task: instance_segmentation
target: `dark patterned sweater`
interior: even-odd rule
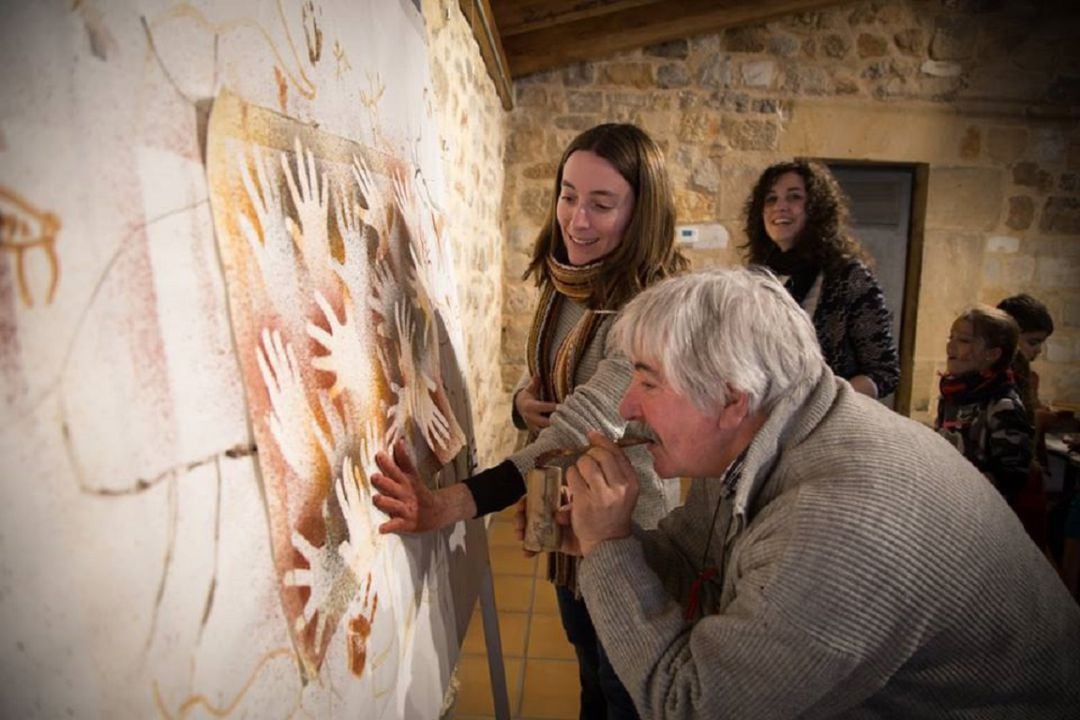
[[[895,391],[899,378],[899,364],[896,344],[891,332],[891,317],[880,286],[868,267],[858,259],[852,259],[837,272],[826,272],[822,281],[820,296],[812,313],[814,325],[824,357],[835,375],[847,379],[860,375],[867,375],[877,386],[879,398]]]
[[[1026,483],[1032,458],[1033,430],[1028,415],[1013,383],[1004,381],[989,388],[989,392],[957,394],[952,397],[943,395],[939,401],[935,429],[955,446],[976,468],[987,476],[1010,503]],[[947,376],[943,381],[943,389],[947,384]]]

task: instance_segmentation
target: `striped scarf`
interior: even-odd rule
[[[591,295],[594,281],[602,270],[603,260],[583,266],[566,265],[548,256],[547,267],[552,281],[543,286],[527,342],[527,361],[530,375],[540,379],[541,399],[560,403],[575,390],[574,378],[578,364],[604,319],[604,315],[587,310],[554,350],[554,361],[550,362],[562,303],[568,299],[584,303]],[[576,575],[578,558],[553,551],[548,558],[548,579],[577,593]],[[530,442],[535,436],[530,434]]]

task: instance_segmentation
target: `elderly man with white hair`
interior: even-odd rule
[[[993,486],[940,436],[855,392],[824,365],[811,322],[780,284],[767,273],[732,268],[681,276],[644,291],[623,310],[614,331],[635,370],[620,407],[623,417],[646,425],[656,439],[648,447],[660,476],[694,478],[686,503],[647,532],[630,523],[638,488],[633,468],[611,439],[592,432],[590,450],[566,473],[572,497],[563,548],[583,554],[579,583],[602,644],[643,716],[658,718],[814,718],[835,717],[1075,718],[1080,707],[1080,610]]]

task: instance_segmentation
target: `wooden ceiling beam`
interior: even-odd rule
[[[489,74],[494,83],[504,109],[508,111],[513,107],[513,92],[511,70],[489,0],[459,0],[459,6],[470,26],[477,42]]]
[[[666,0],[662,2],[620,9],[606,14],[588,16],[572,22],[538,28],[532,31],[503,37],[503,46],[509,63],[511,76],[515,79],[532,73],[609,56],[615,53],[644,46],[713,32],[732,27],[763,22],[784,16],[840,4],[843,0]]]
[[[504,38],[585,19],[666,1],[664,0],[496,0],[493,7],[500,30]]]

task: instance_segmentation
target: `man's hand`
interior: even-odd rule
[[[550,415],[558,406],[553,402],[545,402],[538,399],[540,392],[540,382],[538,376],[532,376],[528,385],[520,390],[514,397],[515,409],[531,431],[536,432],[550,425]]]
[[[597,544],[606,540],[627,537],[631,534],[631,517],[639,492],[639,484],[635,471],[621,448],[600,432],[590,431],[587,436],[592,447],[567,471],[566,476],[571,495],[570,511],[573,533],[580,548],[580,554],[587,556]]]

